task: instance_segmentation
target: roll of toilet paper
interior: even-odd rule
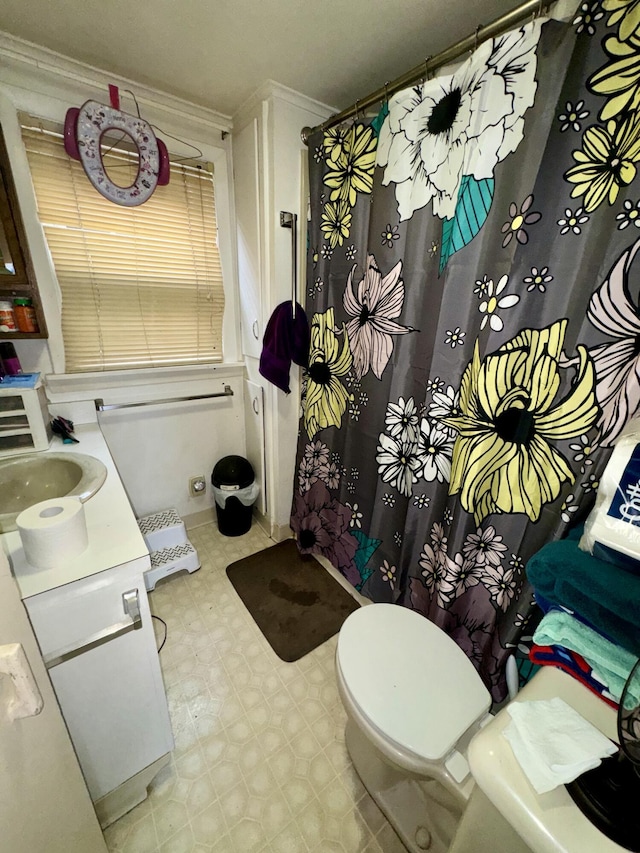
[[[36,568],[52,568],[64,561],[78,557],[88,546],[88,537],[83,503],[76,498],[64,497],[51,499],[33,505],[19,514],[16,520],[27,562]]]

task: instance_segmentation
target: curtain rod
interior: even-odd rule
[[[318,130],[324,131],[384,100],[396,92],[424,78],[436,69],[453,61],[466,52],[476,49],[479,44],[508,30],[529,17],[539,17],[545,8],[544,0],[528,0],[485,26],[478,26],[473,33],[432,57],[428,57],[424,62],[360,100],[344,110],[332,116],[323,123],[312,128],[304,127],[301,132],[301,139],[306,146],[311,135]]]

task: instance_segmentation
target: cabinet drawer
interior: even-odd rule
[[[42,450],[49,446],[52,435],[44,387],[40,384],[33,388],[0,387],[0,456],[4,456],[22,453],[32,450]]]
[[[14,412],[8,414],[0,413],[0,432],[6,432],[13,431],[17,429],[28,429],[29,423],[26,413],[12,413]]]
[[[25,412],[25,405],[22,397],[18,391],[16,394],[4,396],[0,395],[0,417],[1,417],[8,413],[19,411]]]

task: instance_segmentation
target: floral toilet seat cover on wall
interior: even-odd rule
[[[65,125],[65,149],[70,156],[80,160],[88,178],[98,192],[110,201],[123,206],[138,206],[150,199],[158,184],[168,184],[168,154],[165,144],[156,137],[150,125],[140,117],[128,114],[112,106],[89,100],[78,109],[68,110]],[[130,138],[139,153],[138,172],[132,184],[126,187],[119,187],[109,178],[103,163],[100,143],[104,134],[111,130],[120,131]]]

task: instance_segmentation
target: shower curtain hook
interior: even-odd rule
[[[385,81],[384,86],[384,93],[385,103],[388,107],[389,100],[388,91],[388,86],[390,81]]]
[[[356,123],[359,119],[358,104],[359,103],[357,98],[355,102],[355,119]]]
[[[474,45],[473,52],[477,51],[478,45],[478,41],[479,33],[482,28],[482,25],[478,25],[475,30],[474,39]]]
[[[429,55],[425,58],[424,62],[425,66],[424,83],[426,83],[430,78],[429,63],[430,59],[431,61],[432,55]]]

